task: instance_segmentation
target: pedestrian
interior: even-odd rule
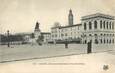
[[[68,48],[68,43],[66,42],[65,44],[65,48]]]

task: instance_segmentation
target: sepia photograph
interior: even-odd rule
[[[0,73],[115,73],[115,0],[0,0]]]

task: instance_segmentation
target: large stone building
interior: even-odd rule
[[[87,42],[92,41],[92,43],[99,44],[113,44],[114,42],[115,37],[113,36],[115,35],[114,28],[114,16],[107,15],[99,13],[94,14],[85,16],[83,16],[81,20],[82,22],[81,21],[82,25],[82,30],[81,28],[82,32],[82,36],[81,34],[82,38],[82,43],[89,43]]]
[[[71,9],[69,11],[68,18],[68,22],[67,26],[61,26],[60,23],[55,23],[55,24],[51,29],[51,33],[49,32],[41,32],[40,28],[39,27],[40,23],[36,22],[35,28],[33,33],[15,34],[16,35],[20,35],[24,37],[24,42],[26,42],[33,43],[31,42],[37,43],[36,41],[38,40],[41,35],[43,38],[43,43],[54,42],[54,43],[59,42],[72,42],[76,43],[87,44],[89,42],[91,42],[95,44],[114,44],[115,40],[115,30],[114,32],[115,25],[115,21],[114,16],[112,16],[104,14],[98,13],[85,16],[84,15],[81,19],[81,23],[77,24],[74,24],[74,16]]]
[[[104,14],[98,13],[85,16],[82,17],[81,22],[80,24],[74,24],[73,21],[73,17],[72,10],[69,11],[68,20],[68,25],[66,26],[62,26],[58,23],[59,24],[55,24],[55,26],[51,28],[51,37],[52,41],[63,40],[63,41],[66,40],[76,41],[80,41],[80,43],[85,44],[91,41],[92,43],[99,44],[113,44],[115,39],[114,24],[114,16],[112,16]]]
[[[80,42],[80,36],[81,38],[80,34],[81,35],[80,27],[81,29],[81,24],[74,24],[73,18],[74,20],[73,15],[71,8],[69,11],[68,18],[68,25],[66,26],[62,26],[58,23],[55,23],[54,27],[51,28],[51,37],[52,41],[56,42],[61,41],[73,41]]]

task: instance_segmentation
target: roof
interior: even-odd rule
[[[66,28],[78,26],[83,25],[81,24],[76,24],[74,25],[70,25],[57,27],[53,27],[52,29],[57,28],[61,28],[59,29],[63,28]]]
[[[52,34],[49,32],[41,32],[41,34]]]
[[[22,33],[16,33],[13,35],[31,35],[33,33],[31,32],[26,32]]]
[[[106,14],[98,13],[94,13],[96,14],[87,15],[82,17],[82,20],[87,20],[88,19],[100,17],[103,18],[110,19],[114,20],[114,16],[113,16]]]

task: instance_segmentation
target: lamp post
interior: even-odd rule
[[[0,34],[0,46],[2,42],[1,39],[2,39],[1,36],[3,34]],[[0,29],[0,33],[2,33],[1,30],[2,30],[2,26]],[[1,23],[0,25],[1,27]]]
[[[8,47],[10,47],[10,43],[9,36],[9,30],[7,30],[7,37],[8,45],[7,43]]]
[[[83,32],[82,37],[82,42],[84,45],[84,37],[85,37]]]

